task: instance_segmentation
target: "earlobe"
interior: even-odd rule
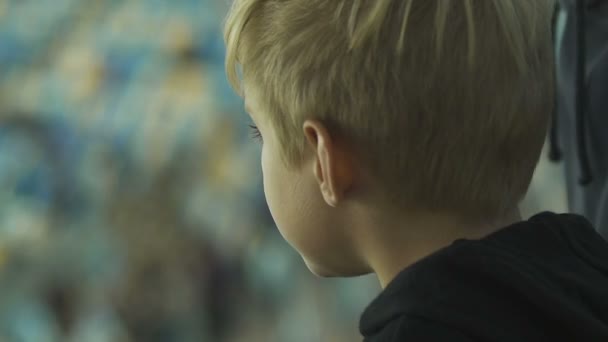
[[[328,188],[324,188],[326,189],[322,189],[323,198],[328,205],[332,207],[337,207],[339,202],[338,198],[336,196],[335,192]]]

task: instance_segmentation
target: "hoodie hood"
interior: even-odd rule
[[[608,243],[600,237],[586,219],[576,215],[558,215],[544,212],[528,220],[505,228],[481,240],[458,240],[448,247],[410,266],[397,276],[365,311],[361,318],[360,329],[363,335],[370,338],[401,317],[414,317],[432,321],[460,332],[475,341],[608,341]]]

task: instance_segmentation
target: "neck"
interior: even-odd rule
[[[367,219],[358,221],[368,226],[358,231],[366,233],[361,240],[360,247],[361,254],[378,278],[383,289],[404,269],[425,257],[451,244],[458,239],[468,239],[473,240],[480,239],[522,219],[518,209],[505,217],[491,222],[475,223],[468,222],[451,215],[432,214],[424,215],[398,215],[399,219],[389,215],[366,215]],[[384,217],[392,217],[389,223]]]

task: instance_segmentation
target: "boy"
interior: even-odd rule
[[[544,213],[522,222],[517,207],[527,189],[543,143],[553,103],[551,20],[554,2],[542,0],[235,0],[226,24],[227,68],[232,82],[245,98],[247,109],[256,125],[254,133],[264,140],[261,159],[267,203],[282,235],[301,255],[311,271],[320,276],[354,276],[375,272],[384,290],[363,314],[359,328],[367,341],[608,341],[608,246],[581,217]]]

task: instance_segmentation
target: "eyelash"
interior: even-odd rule
[[[263,139],[260,131],[257,126],[253,125],[249,125],[249,127],[251,130],[251,135],[253,139],[256,139],[263,142]]]

